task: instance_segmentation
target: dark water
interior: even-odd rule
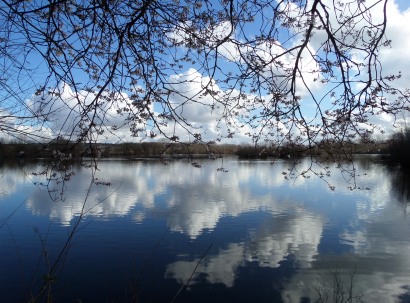
[[[335,277],[340,279],[339,288],[347,295],[349,283],[353,280],[353,293],[366,302],[410,302],[410,226],[407,210],[409,202],[410,179],[397,170],[386,168],[370,159],[360,158],[355,163],[358,185],[368,189],[350,191],[347,181],[349,176],[333,170],[328,183],[312,173],[287,181],[292,162],[276,161],[273,165],[268,161],[240,161],[232,158],[221,161],[201,160],[202,168],[195,168],[186,161],[172,161],[166,166],[155,161],[102,161],[97,174],[98,180],[111,182],[110,186],[92,186],[87,197],[91,178],[89,170],[77,166],[76,174],[65,186],[64,201],[52,201],[44,187],[32,185],[39,178],[29,173],[42,170],[40,164],[1,168],[0,187],[0,302],[26,302],[38,293],[48,270],[57,262],[52,291],[53,302],[132,302],[136,296],[140,302],[256,302],[313,302],[326,292],[332,291]],[[299,174],[311,164],[308,159],[298,165]],[[82,209],[85,213],[76,228]],[[228,172],[217,171],[222,165]]]

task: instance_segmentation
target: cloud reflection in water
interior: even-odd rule
[[[347,187],[345,179],[337,173],[333,174],[331,180],[337,191],[331,191],[326,183],[314,178],[299,178],[293,183],[284,179],[282,172],[287,170],[289,163],[277,161],[272,165],[264,161],[237,161],[224,159],[224,166],[229,172],[225,173],[215,170],[222,165],[219,161],[202,161],[202,169],[193,168],[187,161],[171,161],[167,167],[157,162],[131,161],[102,161],[97,177],[111,182],[111,186],[94,186],[86,204],[87,215],[103,220],[129,216],[130,220],[143,226],[145,221],[152,219],[165,221],[171,233],[185,235],[187,240],[200,243],[206,233],[211,234],[223,227],[222,220],[227,218],[241,222],[243,215],[261,212],[266,214],[255,219],[252,226],[243,227],[242,234],[225,240],[223,245],[215,246],[200,264],[191,283],[195,284],[205,279],[209,284],[221,284],[229,288],[233,287],[241,269],[251,264],[274,270],[278,268],[291,257],[297,270],[285,284],[282,296],[286,302],[298,302],[302,296],[315,297],[314,285],[319,280],[330,281],[329,271],[339,265],[347,272],[357,268],[358,288],[363,289],[366,299],[394,301],[398,294],[405,293],[410,281],[408,274],[410,270],[408,220],[403,217],[403,195],[396,195],[397,188],[391,184],[397,180],[397,173],[381,166],[362,161],[357,161],[357,170],[367,173],[361,180],[372,190],[350,191]],[[68,227],[74,218],[80,214],[90,180],[89,171],[80,168],[77,173],[67,185],[66,201],[57,203],[50,200],[46,191],[32,187],[24,193],[29,197],[26,207],[33,215],[47,217]],[[186,283],[201,256],[183,254],[176,257],[164,268],[164,278]],[[9,170],[3,184],[10,189],[2,195],[10,196],[29,181],[18,170]],[[300,171],[310,163],[304,162],[300,164]],[[328,246],[333,236],[332,248]],[[396,197],[402,199],[397,204]]]

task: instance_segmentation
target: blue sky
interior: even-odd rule
[[[398,6],[401,11],[407,10],[410,6],[410,2],[407,0],[398,0],[394,1],[396,2]]]
[[[410,6],[409,1],[401,0],[389,0],[387,37],[392,40],[392,47],[382,50],[381,55],[384,71],[390,73],[402,72],[402,78],[397,83],[400,88],[405,88],[410,82],[410,73],[403,67],[410,66]],[[218,119],[224,115],[224,108],[216,106],[210,111],[210,106],[215,102],[208,96],[203,97],[198,103],[190,102],[181,107],[186,100],[174,93],[171,97],[171,102],[177,107],[176,112],[191,122],[191,131],[202,133],[204,139],[213,140],[220,135],[224,137],[229,133],[228,129],[235,129],[223,120],[218,123]],[[72,97],[73,93],[69,86],[59,86],[64,87],[63,98],[59,99],[53,99],[52,106],[45,107],[56,115],[49,115],[49,121],[40,127],[26,122],[24,126],[28,132],[40,132],[46,136],[55,136],[61,129],[63,133],[70,131],[79,120],[73,115],[73,110],[78,105]],[[190,66],[186,64],[179,74],[171,75],[170,79],[183,81],[173,87],[175,91],[183,92],[192,98],[201,90],[201,86],[209,80],[208,76],[194,64]],[[222,60],[220,66],[224,72],[236,66],[240,59],[234,45],[226,43],[218,49],[228,60]],[[116,136],[112,136],[107,132],[98,139],[102,141],[114,142],[119,141],[134,141],[139,139],[131,136],[127,126],[115,131]],[[393,125],[400,126],[403,122],[403,116],[395,120],[390,116],[382,114],[373,118],[375,123],[379,125],[389,133],[394,131]],[[268,57],[285,47],[290,47],[295,40],[284,41],[270,46],[265,43],[259,44],[259,50],[256,54]],[[303,61],[305,75],[308,85],[312,88],[315,95],[319,96],[323,95],[323,88],[313,81],[314,76],[307,73],[316,67],[311,61]],[[256,134],[262,130],[258,126],[254,129],[246,125],[239,129],[243,132],[236,130],[232,140],[226,141],[234,143],[245,142],[250,140],[244,133],[251,133]],[[21,93],[20,99],[27,100],[25,104],[20,103],[20,107],[26,105],[32,109],[38,109],[40,97],[33,95],[35,89],[29,89]],[[170,135],[174,134],[186,141],[194,139],[181,126],[170,124],[163,129]],[[108,127],[123,124],[122,118],[116,114],[117,108],[111,108],[105,107],[109,120],[105,122]],[[315,116],[315,108],[309,98],[305,97],[302,103],[304,113],[309,120]],[[220,82],[214,82],[214,89],[221,94],[227,93],[226,86]],[[41,83],[46,71],[40,67],[33,82]],[[229,31],[229,27],[219,24],[215,30],[215,34],[223,34]],[[0,114],[5,116],[14,109],[5,108],[8,103],[3,100],[0,104],[3,108]],[[259,33],[255,22],[253,26],[245,30],[250,33]],[[284,63],[292,64],[292,56],[283,56]],[[320,36],[314,36],[310,46],[314,48],[316,39],[320,40]],[[280,68],[271,67],[279,76],[282,72]],[[160,107],[154,106],[150,108],[154,112],[160,112]],[[307,91],[299,89],[301,95],[306,97]],[[255,96],[249,91],[245,91],[250,99]],[[233,124],[239,125],[241,121],[233,119]],[[38,59],[31,56],[32,63]],[[9,120],[9,124],[20,122]],[[379,134],[380,139],[387,136]],[[398,5],[398,11],[393,4]],[[240,40],[241,36],[235,37]]]

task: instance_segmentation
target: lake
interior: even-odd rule
[[[47,184],[50,191],[36,183],[45,180],[31,173],[43,171],[40,163],[26,163],[20,166],[2,165],[0,182],[0,302],[26,302],[39,293],[45,280],[51,285],[53,302],[320,302],[326,302],[326,295],[340,294],[360,298],[365,302],[410,302],[410,227],[408,214],[410,179],[399,170],[383,166],[373,157],[359,157],[353,162],[357,178],[349,181],[350,175],[331,164],[323,164],[331,174],[302,173],[311,165],[310,159],[303,159],[292,172],[293,160],[247,161],[230,158],[213,160],[201,159],[196,167],[186,160],[169,161],[167,166],[156,160],[102,160],[95,175],[99,183],[91,186],[91,171],[80,166],[73,167],[75,173],[68,182]],[[349,189],[354,180],[361,189]],[[59,196],[63,188],[62,200],[51,199]],[[52,267],[54,276],[45,276]],[[39,302],[45,302],[48,290]]]

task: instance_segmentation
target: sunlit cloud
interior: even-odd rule
[[[268,130],[263,129],[264,121],[255,121],[255,125],[247,124],[244,117],[255,112],[239,98],[236,104],[228,104],[221,101],[228,95],[234,97],[239,93],[218,82],[218,72],[212,81],[209,75],[202,73],[199,67],[193,64],[178,74],[170,74],[166,84],[173,92],[168,97],[169,103],[174,110],[176,121],[170,122],[161,129],[168,137],[176,136],[182,141],[194,141],[192,134],[201,134],[202,138],[207,141],[216,139],[232,143],[251,142],[253,137],[259,136],[274,140],[274,136],[267,135]],[[34,95],[27,101],[27,107],[43,121],[41,125],[30,122],[25,125],[14,119],[2,119],[2,122],[22,133],[33,134],[41,134],[44,139],[51,139],[59,135],[77,138],[92,120],[96,125],[92,139],[103,142],[136,141],[126,120],[128,116],[120,109],[124,107],[134,107],[126,93],[110,95],[109,91],[102,94],[98,107],[93,111],[96,92],[83,90],[78,91],[61,82],[57,88]],[[283,44],[279,41],[255,40],[253,47],[247,46],[238,29],[233,28],[231,22],[225,21],[202,29],[192,28],[192,23],[188,21],[175,26],[166,36],[182,48],[187,47],[189,33],[195,32],[198,38],[205,38],[210,42],[207,47],[211,49],[218,44],[218,52],[223,58],[220,63],[224,73],[228,73],[232,67],[233,76],[239,64],[261,65],[260,76],[267,79],[274,79],[278,87],[287,87],[288,82],[281,83],[282,78],[295,63],[296,53],[288,50],[301,42],[302,37],[297,34]],[[392,41],[390,46],[382,47],[379,56],[384,75],[396,75],[401,71],[401,78],[396,79],[392,84],[401,89],[405,89],[410,81],[410,73],[402,67],[409,65],[410,27],[405,25],[409,22],[410,10],[400,10],[397,1],[389,1],[387,5],[387,17],[386,38]],[[319,100],[326,92],[318,66],[314,59],[327,35],[324,30],[315,29],[312,38],[301,55],[299,70],[304,80],[303,84],[300,75],[296,79],[296,91],[302,98],[301,103],[307,117],[315,117],[315,104],[310,101],[310,92]],[[403,115],[393,116],[382,113],[369,117],[369,121],[379,126],[374,136],[387,137],[396,130],[393,126],[400,127],[405,124],[408,117]],[[280,2],[280,7],[287,10],[289,14],[299,18],[301,23],[307,22],[307,17],[300,13],[296,4],[289,2]],[[382,3],[373,0],[365,2],[370,6],[376,4],[370,11],[374,24],[383,20]],[[270,108],[269,101],[273,98],[272,92],[264,91],[261,83],[262,94],[259,98],[260,106]],[[152,124],[132,119],[137,128],[146,129],[140,138],[149,138]],[[162,112],[158,104],[149,104],[149,109],[153,115],[158,117]],[[351,58],[359,62],[365,59],[360,53],[350,53]],[[253,92],[242,92],[250,100],[256,100]],[[249,27],[249,36],[258,34],[256,28]],[[357,28],[362,28],[366,25],[362,19],[356,24]],[[330,14],[330,24],[335,23],[336,14]],[[351,9],[355,7],[354,2],[349,2]],[[0,113],[7,117],[7,109]],[[8,135],[2,134],[4,140],[8,139]],[[336,36],[342,33],[338,30]]]

